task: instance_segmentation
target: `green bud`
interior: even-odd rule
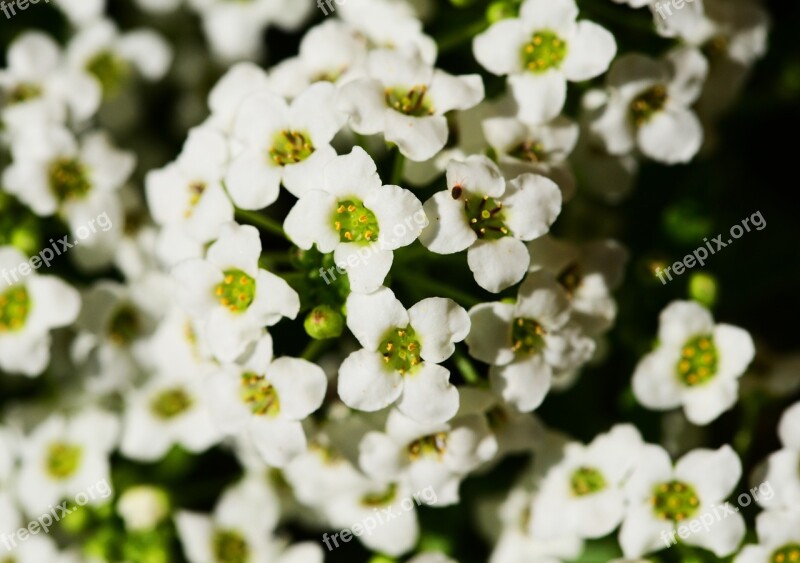
[[[503,19],[511,18],[515,16],[515,9],[511,2],[504,0],[498,0],[491,3],[487,9],[486,14],[486,18],[489,23],[494,23]]]
[[[455,6],[456,7],[461,8],[466,7],[475,3],[475,0],[450,0],[451,4]]]
[[[691,275],[688,289],[689,297],[710,309],[715,305],[718,297],[718,285],[715,277],[709,273],[703,272],[696,272]]]
[[[338,337],[342,333],[344,326],[344,318],[342,314],[331,307],[327,305],[319,305],[312,310],[307,316],[304,322],[304,326],[308,335],[315,339],[320,340]]]
[[[61,528],[65,531],[72,534],[79,534],[85,531],[92,520],[91,509],[87,507],[79,507],[69,506],[74,511],[69,514],[69,518],[64,518],[59,521]]]

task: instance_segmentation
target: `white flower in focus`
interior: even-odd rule
[[[390,289],[383,287],[368,295],[352,293],[347,300],[347,325],[364,348],[349,355],[339,369],[338,393],[344,403],[352,408],[368,411],[377,411],[397,401],[397,407],[402,413],[419,422],[442,423],[453,417],[458,409],[458,392],[449,382],[450,372],[438,364],[448,359],[455,350],[454,343],[462,341],[470,331],[470,319],[465,310],[449,299],[435,297],[422,300],[407,310]]]
[[[767,469],[763,482],[768,483],[777,493],[770,496],[761,495],[757,500],[762,506],[770,510],[797,509],[800,498],[800,403],[795,403],[784,412],[779,423],[778,432],[782,448],[778,451],[771,454],[767,460]]]
[[[670,51],[662,62],[640,54],[626,54],[615,61],[607,77],[609,96],[606,104],[591,125],[591,131],[602,139],[608,152],[617,155],[626,154],[638,148],[645,156],[666,164],[686,163],[696,155],[703,141],[703,129],[691,107],[700,95],[708,70],[708,63],[698,50],[682,47]]]
[[[393,250],[409,245],[415,241],[427,222],[420,201],[409,191],[393,185],[383,186],[374,161],[362,148],[355,146],[350,154],[336,157],[323,168],[323,184],[304,193],[285,218],[284,228],[291,240],[299,247],[308,250],[315,244],[321,253],[334,252],[334,262],[347,271],[351,291],[361,293],[369,293],[381,286],[393,263]]]
[[[19,373],[29,376],[36,376],[42,373],[50,362],[51,330],[69,325],[77,318],[81,305],[80,295],[76,290],[56,276],[39,275],[34,272],[22,277],[19,267],[28,263],[27,257],[14,247],[0,247],[0,271],[3,275],[0,285],[0,369],[12,373]]]
[[[435,68],[424,60],[416,51],[404,52],[381,49],[370,52],[366,65],[367,77],[354,80],[341,87],[340,108],[350,116],[350,126],[358,133],[368,135],[383,133],[387,142],[396,144],[403,155],[414,161],[422,161],[430,159],[444,147],[448,138],[448,129],[445,114],[452,110],[465,110],[478,104],[484,98],[484,87],[479,75],[453,76]]]
[[[532,174],[524,174],[506,183],[498,167],[485,156],[470,156],[463,162],[451,161],[447,168],[447,190],[438,192],[423,205],[430,222],[420,237],[421,243],[431,251],[440,254],[451,254],[468,249],[468,264],[479,286],[487,290],[496,293],[519,282],[529,267],[530,257],[523,241],[529,241],[546,233],[561,211],[562,197],[557,185],[550,179]]]
[[[667,410],[682,406],[689,421],[697,425],[708,424],[734,405],[738,399],[739,379],[753,359],[756,350],[748,331],[726,324],[715,324],[710,312],[698,303],[686,301],[675,301],[662,311],[659,322],[658,347],[640,360],[633,375],[632,386],[637,400],[648,409]]]
[[[607,70],[617,51],[614,36],[604,28],[587,20],[577,21],[578,7],[573,0],[527,0],[521,5],[519,19],[502,19],[473,40],[473,53],[478,62],[491,73],[501,76],[508,75],[508,81],[519,107],[519,118],[528,123],[544,123],[554,118],[561,112],[566,99],[567,81],[580,82],[596,77]]]
[[[260,209],[272,204],[278,197],[281,183],[295,196],[300,197],[309,190],[317,188],[323,181],[322,172],[324,165],[337,155],[330,143],[346,119],[336,110],[338,90],[331,83],[318,83],[309,87],[289,105],[278,95],[263,91],[252,95],[243,101],[236,116],[232,134],[231,161],[225,179],[226,187],[235,204],[242,209]]]
[[[261,241],[257,229],[251,226],[240,226],[233,223],[224,226],[218,239],[209,248],[205,259],[195,258],[181,263],[173,269],[173,275],[179,283],[178,298],[189,313],[203,325],[206,340],[217,360],[231,362],[244,352],[248,344],[255,342],[262,334],[263,327],[275,324],[283,317],[296,318],[300,305],[298,295],[283,279],[259,267],[258,262],[261,252]]]
[[[710,527],[680,538],[681,542],[709,550],[721,559],[736,551],[745,534],[745,523],[740,513],[730,506],[723,519],[713,516],[712,509],[717,505],[728,505],[724,501],[734,490],[742,474],[741,462],[735,452],[727,445],[715,450],[695,449],[680,458],[674,467],[667,452],[658,445],[646,445],[642,450],[637,467],[625,486],[629,507],[617,539],[626,558],[635,558],[665,548],[678,526],[690,523],[707,515],[715,520]]]
[[[578,369],[590,359],[594,351],[595,343],[572,321],[568,297],[552,276],[543,271],[529,274],[520,287],[516,303],[496,302],[477,305],[469,311],[473,329],[465,340],[471,356],[490,365],[489,375],[492,391],[522,412],[530,412],[541,404],[549,391],[554,377],[559,378],[572,371]]]

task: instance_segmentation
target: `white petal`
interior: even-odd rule
[[[383,250],[378,243],[363,245],[355,243],[343,243],[338,245],[334,253],[334,261],[341,268],[345,269],[349,277],[351,291],[359,293],[369,293],[374,291],[382,285],[391,268],[393,260],[393,252],[389,250]]]
[[[140,73],[148,80],[157,80],[164,76],[168,69],[172,59],[172,52],[167,42],[159,35],[149,30],[143,29],[127,32],[121,37],[117,46],[122,56],[133,61]]]
[[[53,328],[65,326],[75,321],[81,308],[81,297],[75,289],[57,277],[49,276],[31,276],[27,284],[33,306],[30,315],[26,321],[26,326],[36,326],[46,330]]]
[[[705,384],[685,391],[683,400],[686,416],[694,425],[705,425],[714,420],[734,405],[738,398],[738,379],[723,378],[718,375],[715,379]]]
[[[725,376],[737,377],[745,371],[755,356],[755,348],[752,338],[748,332],[740,328],[725,324],[719,324],[714,328],[713,335],[714,343],[717,349],[719,358],[718,373]]]
[[[364,199],[364,206],[372,211],[378,221],[380,231],[378,238],[381,248],[392,250],[409,245],[418,238],[423,228],[427,225],[428,221],[422,208],[422,204],[413,193],[397,186],[388,185],[374,191]]]
[[[496,302],[480,304],[470,309],[471,329],[465,340],[471,356],[483,362],[495,365],[502,365],[511,362],[514,358],[511,339],[511,322],[514,317],[515,309],[514,305],[509,303]]]
[[[651,409],[664,410],[677,407],[681,404],[684,388],[680,383],[677,376],[677,365],[679,358],[677,353],[658,350],[647,355],[638,363],[632,378],[632,385],[635,397],[644,406]]]
[[[338,91],[334,85],[328,82],[318,82],[309,87],[293,101],[290,111],[290,119],[293,129],[309,133],[314,144],[319,145],[329,143],[343,125],[346,117],[338,112]]]
[[[452,160],[448,163],[446,175],[448,188],[452,189],[458,187],[473,195],[483,195],[497,198],[503,195],[506,188],[506,183],[501,172],[495,163],[487,157],[482,155],[472,155],[464,161]]]
[[[668,94],[671,99],[679,100],[682,105],[689,106],[693,104],[701,94],[709,69],[709,63],[699,50],[691,47],[680,47],[669,52],[666,57],[672,64],[675,74],[668,86]]]
[[[436,155],[446,144],[448,137],[447,119],[440,115],[421,117],[408,116],[393,110],[387,110],[385,120],[385,137],[388,142],[395,143],[403,155],[414,161],[425,161]]]
[[[456,388],[449,382],[450,372],[446,368],[432,363],[423,362],[419,370],[404,376],[403,392],[397,405],[400,411],[407,416],[419,422],[434,424],[444,423],[454,417],[459,407],[459,396]]]
[[[738,512],[734,514],[727,514],[722,520],[713,522],[708,531],[704,530],[698,533],[692,533],[684,540],[686,544],[698,546],[710,551],[720,558],[726,557],[732,554],[737,550],[743,539],[746,531],[745,523],[743,517]],[[734,510],[739,510],[735,507],[730,508]]]
[[[408,310],[409,320],[420,341],[420,353],[423,361],[441,363],[451,356],[455,349],[454,343],[462,341],[469,333],[471,325],[470,317],[464,309],[450,299],[435,297],[422,300]]]
[[[698,152],[703,140],[703,128],[693,111],[676,107],[669,110],[658,112],[639,128],[637,136],[639,147],[645,155],[653,159],[666,164],[684,163],[690,161]]]
[[[714,329],[714,323],[710,312],[698,303],[690,301],[676,301],[669,304],[661,313],[659,319],[659,339],[662,345],[681,347],[692,337],[702,335],[711,335]]]
[[[476,60],[490,72],[496,75],[505,75],[523,71],[521,52],[523,45],[530,39],[530,35],[518,19],[504,19],[492,25],[489,29],[477,36],[473,41],[473,53]]]
[[[257,324],[270,326],[276,323],[283,317],[293,319],[297,316],[300,306],[299,296],[284,279],[263,269],[259,269],[256,279],[257,287],[255,298],[248,309],[247,314],[253,317]]]
[[[781,418],[778,431],[783,446],[796,451],[800,451],[800,403],[795,403],[784,412]]]
[[[621,527],[618,540],[626,559],[638,559],[642,556],[653,551],[666,548],[674,525],[671,520],[662,520],[655,517],[651,504],[641,504],[629,507]]]
[[[284,357],[276,360],[270,365],[267,371],[267,378],[277,392],[280,403],[280,418],[300,421],[315,411],[321,406],[325,396],[327,385],[327,378],[322,368],[303,359]]]
[[[562,203],[562,195],[557,185],[550,179],[534,174],[523,174],[510,182],[502,199],[505,206],[506,223],[515,237],[524,240],[531,240],[547,233],[561,211]]]
[[[724,499],[732,493],[742,474],[742,465],[740,459],[730,446],[725,445],[716,450],[702,449],[692,450],[681,458],[675,465],[675,478],[694,486],[701,500],[701,504],[707,507]]]
[[[349,407],[370,412],[376,411],[386,407],[396,401],[403,391],[403,379],[397,371],[386,369],[381,354],[365,350],[361,350],[351,354],[344,361],[339,369],[338,392],[340,398]]]
[[[337,204],[336,197],[323,191],[315,189],[304,194],[288,213],[283,226],[285,231],[293,243],[306,251],[316,244],[321,253],[331,253],[339,243],[340,239],[339,234],[334,230],[333,219]]]
[[[552,379],[552,370],[541,355],[535,355],[526,360],[512,362],[504,366],[491,366],[489,373],[490,382],[493,391],[521,412],[530,412],[536,409],[543,401],[551,387]]]
[[[428,94],[433,104],[433,108],[436,113],[441,115],[452,110],[464,110],[474,107],[484,98],[484,87],[481,77],[477,75],[454,76],[436,69]]]
[[[238,225],[230,223],[222,229],[220,236],[215,243],[210,246],[207,255],[207,260],[222,270],[234,268],[242,270],[252,277],[256,276],[258,269],[258,261],[262,248],[259,233],[255,227],[248,225]]]
[[[324,169],[327,164],[337,156],[335,149],[329,145],[324,145],[320,147],[316,147],[315,151],[307,158],[301,162],[294,164],[287,165],[283,167],[283,183],[287,190],[298,198],[302,197],[305,193],[313,189],[319,190],[324,184]]]
[[[379,81],[373,79],[363,78],[346,84],[340,89],[339,107],[342,111],[350,115],[350,125],[354,131],[364,135],[372,135],[384,131],[387,107],[384,90]]]
[[[339,156],[327,163],[324,170],[325,184],[324,189],[339,200],[347,199],[354,197],[363,200],[374,190],[381,187],[382,183],[378,175],[375,163],[368,153],[361,147],[355,146],[349,154]]]
[[[473,273],[477,284],[488,291],[497,293],[521,281],[530,264],[530,257],[524,243],[514,238],[504,237],[499,239],[490,241],[478,240],[468,251],[468,266]]]
[[[508,82],[519,107],[519,118],[524,121],[536,124],[547,122],[560,114],[566,100],[566,80],[563,74],[556,70],[552,69],[540,74],[527,73],[509,76]]]
[[[267,156],[255,148],[246,150],[233,159],[225,176],[225,183],[232,200],[237,207],[248,210],[256,210],[265,208],[275,202],[278,198],[281,179],[283,172],[282,168],[267,161]]]
[[[401,458],[398,454],[398,444],[385,433],[373,431],[367,433],[359,444],[359,454],[358,459],[359,465],[363,471],[374,479],[381,481],[395,479],[399,477],[403,468]]]
[[[297,422],[290,422],[264,417],[254,417],[251,421],[251,432],[255,446],[268,465],[275,467],[283,467],[292,459],[306,450],[306,438],[301,423]]]
[[[424,204],[423,208],[429,222],[420,235],[420,242],[431,251],[440,254],[451,254],[462,251],[470,247],[477,239],[477,235],[469,226],[462,203],[458,200],[454,200],[449,191],[442,191],[437,193]]]
[[[530,29],[548,29],[558,32],[570,28],[570,26],[576,19],[578,15],[578,8],[574,0],[526,0],[520,8],[520,17]]]
[[[364,348],[371,351],[376,351],[380,343],[389,331],[398,328],[405,328],[409,322],[409,314],[390,288],[381,287],[373,293],[365,294],[351,293],[346,302],[347,316],[347,325],[350,330]]]
[[[587,80],[596,77],[607,70],[617,51],[616,42],[613,35],[606,29],[590,21],[584,20],[577,23],[575,33],[569,40],[569,48],[567,56],[563,62],[562,69],[567,79],[576,82]]]

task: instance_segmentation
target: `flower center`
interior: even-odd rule
[[[703,384],[712,379],[716,374],[718,366],[718,353],[711,336],[703,335],[690,339],[683,347],[680,359],[677,366],[678,376],[682,383],[690,387]]]
[[[66,479],[75,473],[80,463],[82,456],[82,447],[71,444],[62,442],[56,442],[49,445],[45,463],[45,467],[48,474],[57,479]]]
[[[423,457],[434,457],[441,459],[446,450],[447,444],[447,434],[443,432],[438,433],[422,437],[410,443],[407,448],[409,459],[415,461]]]
[[[542,143],[534,140],[526,140],[510,150],[508,154],[512,157],[531,163],[537,163],[545,161],[547,158],[547,154]]]
[[[796,543],[792,543],[783,546],[775,550],[772,554],[770,559],[770,563],[779,563],[796,562],[800,561],[800,544]]]
[[[192,405],[192,399],[183,388],[176,387],[163,391],[153,398],[150,406],[152,411],[157,417],[167,420],[171,419],[189,410]]]
[[[255,280],[243,271],[238,269],[230,269],[223,272],[224,278],[222,282],[216,286],[215,293],[221,304],[232,312],[236,313],[240,313],[246,310],[254,300],[256,288]]]
[[[7,332],[20,330],[24,325],[31,308],[30,298],[26,287],[22,286],[18,286],[9,289],[0,295],[0,334]]]
[[[338,206],[333,216],[333,226],[340,236],[340,242],[356,242],[365,244],[376,241],[379,234],[379,226],[378,221],[373,212],[364,206],[363,202],[357,199],[338,201]]]
[[[13,88],[7,97],[9,105],[21,103],[40,97],[42,93],[41,87],[37,84],[33,83],[20,83]]]
[[[116,310],[113,314],[110,320],[108,333],[111,340],[118,344],[123,346],[131,344],[135,340],[139,333],[141,326],[139,315],[137,311],[131,305],[124,305]]]
[[[523,46],[521,54],[521,59],[524,67],[532,72],[539,73],[543,72],[552,68],[558,68],[561,64],[566,56],[567,52],[567,43],[552,31],[544,30],[533,34],[532,40]]]
[[[216,530],[212,540],[212,548],[216,562],[221,563],[246,563],[249,558],[249,551],[247,543],[243,536],[239,532],[231,530]]]
[[[115,53],[109,50],[103,50],[90,59],[86,66],[86,70],[100,82],[103,92],[104,97],[109,98],[116,94],[119,90],[127,76],[129,71],[129,64]]]
[[[649,121],[655,114],[661,111],[665,107],[668,100],[667,92],[665,87],[661,85],[657,85],[650,88],[637,96],[630,104],[629,110],[632,121],[637,127],[642,125]]]
[[[573,262],[561,272],[557,280],[571,298],[581,283],[583,278],[581,269],[577,262]]]
[[[473,195],[466,198],[464,203],[466,215],[470,226],[474,232],[478,235],[478,238],[491,240],[498,239],[511,234],[510,230],[505,224],[505,218],[503,208],[503,204],[488,196]]]
[[[249,405],[253,414],[260,415],[278,416],[280,410],[280,401],[276,390],[264,377],[251,372],[242,373],[241,386],[241,397],[244,402]]]
[[[408,327],[402,329],[398,328],[391,330],[382,341],[378,349],[382,353],[384,361],[388,367],[402,374],[414,371],[421,361],[420,353],[421,346],[413,328],[409,325]]]
[[[361,501],[362,505],[371,507],[384,506],[390,503],[395,499],[397,491],[397,486],[392,482],[385,491],[368,493],[361,497]]]
[[[593,494],[604,490],[607,486],[604,476],[597,469],[590,467],[579,467],[572,475],[570,481],[571,489],[574,495],[579,496],[584,496]]]
[[[385,88],[385,98],[387,105],[399,112],[409,116],[418,117],[433,115],[434,111],[429,99],[426,98],[427,90],[427,85],[418,85],[409,89],[402,87]]]
[[[670,520],[678,522],[690,517],[698,511],[699,507],[699,500],[693,487],[685,483],[678,481],[671,481],[657,486],[652,497],[651,502],[654,511],[657,517],[663,520]]]
[[[512,321],[511,336],[513,350],[518,353],[526,355],[539,353],[544,349],[545,345],[544,336],[546,332],[542,325],[533,319],[521,318],[516,318]]]
[[[60,202],[84,198],[91,189],[92,185],[88,178],[88,172],[85,166],[79,160],[72,158],[62,158],[57,160],[50,165],[48,175],[50,188],[53,193]]]
[[[207,187],[207,183],[200,181],[196,181],[189,184],[188,188],[189,196],[187,209],[184,212],[184,217],[189,218],[193,213],[195,208],[199,203]]]
[[[717,59],[727,54],[730,46],[730,39],[723,35],[716,35],[708,40],[701,46],[701,50],[708,59]]]
[[[315,149],[308,135],[297,131],[285,130],[277,134],[274,140],[272,148],[269,151],[270,160],[281,166],[298,163],[306,159],[313,153]]]

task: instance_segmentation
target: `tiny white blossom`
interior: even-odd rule
[[[762,512],[756,519],[756,526],[759,543],[754,545],[746,545],[734,559],[732,563],[761,563],[790,562],[800,560],[800,513],[795,505],[792,510]]]
[[[782,448],[768,457],[764,482],[770,483],[770,487],[776,489],[778,493],[771,496],[763,495],[757,499],[760,504],[769,510],[790,509],[796,509],[800,500],[800,447],[800,403],[795,403],[784,412],[779,423],[778,432]]]

